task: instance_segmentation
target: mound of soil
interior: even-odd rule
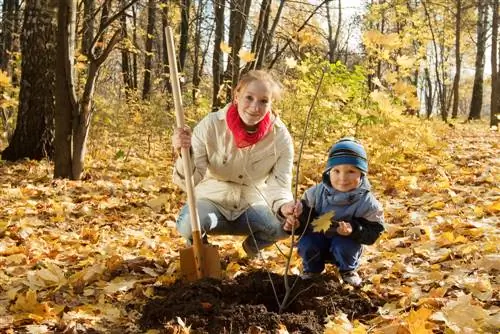
[[[255,270],[230,280],[221,281],[207,278],[194,282],[179,281],[168,287],[158,287],[154,297],[144,306],[140,323],[143,329],[164,329],[178,322],[178,317],[191,329],[191,333],[233,333],[248,332],[252,328],[257,328],[265,332],[275,332],[283,324],[290,333],[323,333],[326,315],[333,315],[341,309],[350,319],[368,320],[374,317],[378,307],[383,301],[371,298],[362,291],[340,283],[337,277],[332,272],[311,280],[303,280],[291,274],[288,278],[291,293],[285,298],[286,293],[284,276],[259,270]]]

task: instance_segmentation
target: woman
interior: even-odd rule
[[[202,119],[191,134],[190,128],[175,129],[172,139],[173,147],[177,150],[184,148],[191,148],[194,169],[193,174],[201,230],[205,240],[207,234],[218,235],[247,235],[242,246],[249,257],[255,257],[260,250],[289,235],[283,230],[289,230],[296,220],[287,217],[294,217],[294,203],[291,191],[293,160],[293,144],[292,139],[285,125],[272,111],[272,102],[279,97],[281,90],[280,86],[269,73],[259,70],[249,72],[242,77],[234,91],[232,103],[215,113],[211,113]],[[191,243],[191,226],[188,206],[184,205],[177,220],[177,229],[187,241]],[[182,159],[179,157],[174,165],[173,178],[174,182],[181,187],[185,187]]]

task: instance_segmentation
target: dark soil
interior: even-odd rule
[[[336,275],[331,272],[315,279],[305,281],[295,276],[289,276],[290,287],[296,282],[290,295],[287,300],[289,305],[280,313],[280,306],[283,302],[286,290],[283,276],[263,271],[253,271],[233,279],[221,281],[207,278],[191,283],[179,281],[168,287],[158,287],[154,297],[144,306],[141,321],[142,329],[164,329],[177,322],[178,317],[191,329],[191,333],[247,333],[251,327],[257,327],[266,333],[275,331],[284,325],[289,333],[323,333],[326,315],[333,315],[338,311],[342,311],[351,319],[368,320],[374,317],[378,307],[383,301],[372,298],[362,291],[340,283]]]

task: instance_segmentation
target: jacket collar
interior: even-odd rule
[[[363,175],[361,179],[360,185],[355,189],[351,191],[347,192],[341,192],[335,189],[331,186],[330,182],[327,183],[323,181],[323,185],[324,185],[327,197],[328,202],[333,205],[349,205],[357,201],[366,193],[370,191],[371,186],[366,176]]]

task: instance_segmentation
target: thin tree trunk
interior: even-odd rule
[[[73,65],[74,59],[75,27],[76,13],[76,2],[71,0],[59,0],[58,19],[57,48],[56,79],[56,92],[55,99],[56,103],[55,116],[55,155],[54,178],[73,178],[72,169],[72,144],[73,112],[77,107],[76,96],[74,84],[74,67]]]
[[[224,32],[224,10],[225,0],[214,0],[215,27],[214,46],[212,61],[213,85],[212,107],[212,111],[216,111],[222,106],[223,102],[221,98],[219,93],[221,89],[222,82],[223,68],[223,55],[219,45],[223,42]]]
[[[167,79],[169,76],[169,66],[167,50],[167,46],[166,35],[162,33],[162,53],[163,74]],[[164,5],[161,13],[162,21],[162,30],[163,33],[168,25],[169,25],[168,19],[169,7],[167,4],[169,0],[162,0]],[[168,92],[172,94],[172,88],[170,80],[165,80],[165,87]]]
[[[191,0],[181,0],[181,27],[179,47],[179,71],[184,71],[186,59],[188,53],[189,31],[189,15],[191,4]]]
[[[201,29],[202,19],[204,4],[202,0],[200,0],[197,9],[195,24],[194,44],[193,49],[193,75],[192,84],[193,82],[192,95],[193,102],[196,106],[198,102],[198,97],[199,85],[201,81],[200,73],[201,73],[200,57],[201,43]]]
[[[122,74],[125,88],[125,92],[127,100],[129,99],[131,91],[134,89],[133,84],[132,71],[130,61],[130,52],[126,48],[122,48],[121,51],[122,67]],[[127,16],[125,13],[120,19],[121,28],[123,33],[124,38],[128,38]],[[125,0],[122,2],[125,3]]]
[[[145,50],[145,57],[144,72],[143,87],[142,98],[145,100],[150,98],[151,92],[151,79],[152,73],[153,51],[153,43],[155,24],[156,19],[155,16],[156,11],[155,4],[155,0],[148,0],[148,17],[147,32]]]
[[[86,55],[90,52],[90,48],[92,41],[94,37],[95,21],[95,0],[84,0],[84,9],[83,26],[82,49],[81,53]]]
[[[341,0],[338,0],[338,16],[337,25],[336,29],[335,36],[333,36],[333,29],[332,25],[330,11],[330,7],[328,3],[326,7],[327,11],[328,31],[328,42],[329,48],[328,57],[330,63],[334,63],[339,59],[336,55],[339,35],[342,22],[342,9]]]
[[[455,74],[452,93],[453,95],[452,119],[456,118],[458,114],[459,98],[459,87],[461,71],[461,52],[460,48],[461,26],[461,21],[462,5],[461,0],[456,0],[456,5],[455,28],[455,60],[456,64],[455,69]]]
[[[483,100],[483,83],[485,59],[485,55],[487,28],[488,5],[479,0],[478,5],[477,37],[477,43],[475,67],[475,73],[473,87],[470,110],[468,120],[480,119]]]
[[[250,8],[251,0],[230,0],[231,6],[231,10],[229,32],[229,45],[232,47],[230,56],[227,63],[227,67],[224,76],[225,81],[230,83],[230,85],[226,86],[226,103],[230,99],[233,86],[234,88],[239,80],[240,72],[240,61],[239,54],[243,41],[243,37],[245,33],[249,10]]]
[[[498,34],[499,16],[498,12],[500,3],[500,0],[493,0],[492,7],[493,11],[492,26],[492,37],[491,58],[492,78],[492,82],[490,116],[490,127],[498,126],[499,119],[500,115],[500,83],[498,61]]]
[[[261,7],[257,29],[256,29],[252,43],[252,48],[251,50],[255,55],[256,60],[252,63],[247,65],[247,70],[254,69],[258,69],[262,67],[265,57],[265,52],[266,42],[268,38],[268,30],[271,5],[272,0],[262,0]]]

